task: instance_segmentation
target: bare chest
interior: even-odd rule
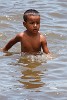
[[[41,47],[40,39],[38,38],[24,38],[21,42],[22,51],[31,51],[29,52],[33,51],[36,52],[40,51]]]

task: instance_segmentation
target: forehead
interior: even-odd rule
[[[40,16],[36,15],[28,15],[27,18],[27,20],[33,21],[34,20],[40,20]]]

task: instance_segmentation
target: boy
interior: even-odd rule
[[[26,11],[23,16],[24,21],[23,24],[26,29],[24,32],[18,34],[12,39],[11,39],[3,49],[4,52],[9,50],[12,46],[18,42],[22,43],[21,44],[21,52],[30,53],[31,54],[35,54],[41,51],[41,47],[42,48],[44,53],[48,54],[49,52],[47,45],[47,43],[46,38],[42,35],[41,34],[39,31],[40,25],[40,16],[39,12],[33,9],[30,9]]]

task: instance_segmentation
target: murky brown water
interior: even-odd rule
[[[38,10],[41,14],[41,25],[40,32],[41,30],[43,34],[46,34],[47,42],[48,42],[48,46],[50,50],[53,54],[52,55],[48,55],[46,56],[45,54],[41,55],[34,56],[32,55],[23,55],[21,58],[20,51],[20,43],[18,43],[10,49],[9,53],[6,53],[0,52],[0,100],[67,100],[67,0],[0,0],[0,48],[4,46],[11,38],[19,32],[20,32],[26,29],[22,26],[23,19],[23,15],[24,11],[30,8],[33,8]]]

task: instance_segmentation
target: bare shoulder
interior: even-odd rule
[[[22,32],[20,33],[18,33],[15,38],[19,39],[23,38],[24,33]]]
[[[46,42],[46,36],[41,34],[40,35],[40,40]]]
[[[18,33],[12,40],[17,41],[15,42],[20,42],[23,37],[23,33],[24,35],[23,31],[22,33]]]
[[[19,37],[23,37],[24,33],[22,32],[20,33],[19,33],[15,36]]]

